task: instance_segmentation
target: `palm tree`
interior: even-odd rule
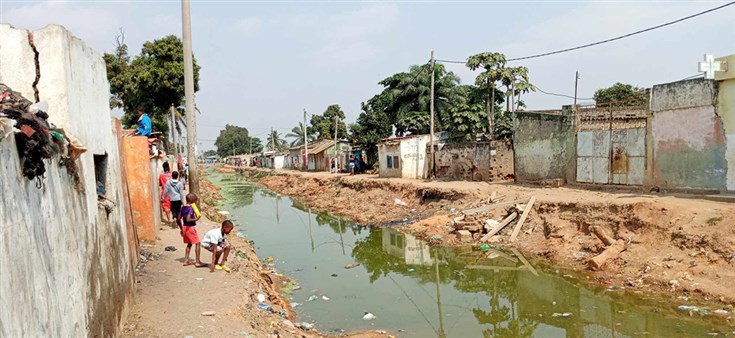
[[[476,70],[481,68],[484,70],[475,78],[475,84],[487,90],[486,105],[488,124],[489,139],[493,139],[494,121],[494,110],[497,90],[496,83],[502,80],[507,58],[501,53],[490,53],[477,54],[469,57],[466,66],[472,70]]]
[[[291,129],[291,132],[285,135],[284,137],[294,139],[290,143],[290,147],[300,146],[304,144],[304,125],[300,121],[298,126]],[[314,140],[313,133],[307,131],[307,137],[310,142]]]
[[[270,150],[281,151],[285,150],[287,148],[286,144],[287,145],[286,141],[282,139],[280,134],[277,130],[272,130],[269,134],[267,138],[267,146]]]

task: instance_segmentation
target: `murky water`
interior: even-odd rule
[[[573,277],[559,273],[545,273],[527,268],[522,259],[510,252],[484,252],[470,247],[447,249],[432,249],[424,243],[390,228],[377,229],[363,228],[347,220],[311,212],[296,201],[280,195],[233,175],[212,174],[208,177],[223,189],[226,200],[222,205],[249,239],[254,240],[259,257],[273,256],[276,269],[297,280],[302,288],[293,293],[293,302],[302,303],[295,309],[299,314],[298,320],[316,324],[317,328],[325,332],[384,329],[404,337],[708,337],[713,334],[732,335],[731,329],[706,319],[692,318],[675,308],[679,303],[663,308],[640,303],[615,291],[587,289],[576,284]],[[370,321],[362,320],[366,311],[377,317]],[[349,263],[360,263],[359,267],[344,269]],[[317,295],[316,300],[306,301],[313,295]]]

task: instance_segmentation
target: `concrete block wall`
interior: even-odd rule
[[[574,182],[576,178],[576,140],[574,127],[573,116],[558,111],[554,113],[516,112],[514,118],[514,128],[513,141],[515,164],[515,177],[517,182],[534,182],[546,179],[563,179],[567,182]]]
[[[650,143],[652,147],[652,155],[649,159],[651,170],[648,185],[672,189],[696,189],[720,191],[727,190],[728,164],[726,159],[727,141],[723,121],[717,109],[717,99],[719,90],[717,80],[695,79],[653,86],[651,103],[650,134]]]
[[[137,254],[130,251],[126,226],[118,144],[112,125],[108,102],[109,88],[102,58],[61,26],[52,26],[31,32],[0,23],[0,80],[33,101],[36,89],[41,101],[48,102],[50,122],[72,133],[89,149],[77,162],[84,192],[76,190],[72,178],[56,159],[46,162],[47,172],[42,189],[37,189],[34,182],[22,177],[19,158],[14,138],[5,138],[0,143],[0,272],[0,337],[53,337],[114,336],[118,333],[133,293],[133,268],[129,256]],[[97,205],[94,155],[106,155],[107,197],[117,205],[109,215]],[[38,53],[39,81],[35,89],[36,61],[34,49]],[[28,40],[32,32],[33,46]]]
[[[493,141],[492,143],[484,142],[451,143],[443,145],[436,153],[437,178],[442,178],[490,182],[503,181],[514,178],[514,162],[512,145],[508,142],[500,141]]]

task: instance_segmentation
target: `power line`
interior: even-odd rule
[[[536,86],[536,89],[540,92],[547,95],[556,96],[561,97],[570,98],[574,99],[576,97],[572,96],[563,94],[559,94],[555,93],[547,92]],[[582,98],[578,97],[575,99],[579,100],[594,100],[594,98]]]
[[[587,44],[575,47],[549,52],[527,56],[507,59],[507,62],[536,58],[553,55],[585,48],[603,44],[618,40],[643,33],[668,26],[700,16],[735,4],[735,1],[733,1],[710,9],[672,21],[623,35]],[[449,63],[466,63],[466,61],[438,60],[437,61]]]

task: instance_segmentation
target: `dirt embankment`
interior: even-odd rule
[[[728,308],[726,316],[733,316],[732,307],[735,302],[735,207],[731,204],[680,196],[643,195],[629,192],[597,192],[567,188],[536,188],[505,184],[490,184],[479,182],[426,182],[395,179],[379,179],[373,176],[349,176],[252,169],[237,169],[279,193],[297,197],[310,207],[348,216],[359,223],[372,224],[406,221],[410,224],[400,229],[435,244],[451,245],[463,242],[479,243],[485,229],[462,239],[455,231],[463,224],[469,224],[468,229],[483,225],[488,218],[500,221],[513,212],[520,214],[531,196],[537,197],[514,243],[507,241],[516,223],[511,223],[488,241],[503,246],[513,246],[562,267],[580,270],[593,270],[589,261],[610,248],[603,266],[592,273],[595,281],[609,286],[644,291],[675,293],[679,298],[671,297],[674,303],[713,303]],[[463,212],[474,208],[481,211],[459,219]],[[605,244],[595,231],[602,234],[609,243]],[[493,192],[499,202],[489,201]]]

